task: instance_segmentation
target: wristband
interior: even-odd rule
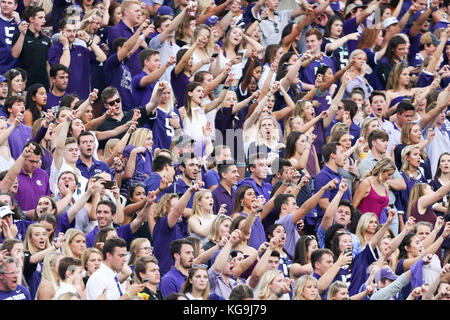
[[[263,212],[263,209],[258,209],[257,212],[258,214]]]
[[[126,291],[124,294],[128,296],[128,298],[131,298],[131,295]]]
[[[93,41],[93,39],[89,39],[91,40],[88,40],[87,45],[87,47],[90,47],[92,45]]]
[[[70,50],[70,48],[66,46],[61,49],[63,50]]]

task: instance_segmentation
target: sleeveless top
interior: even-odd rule
[[[411,209],[410,216],[415,218],[416,219],[416,223],[422,221],[430,222],[433,226],[435,223],[437,218],[436,215],[433,210],[432,207],[427,207],[427,208],[424,214],[420,214],[418,208],[418,199],[413,202]]]
[[[183,126],[185,134],[186,134],[195,140],[194,145],[194,151],[197,156],[202,156],[204,148],[206,144],[203,134],[203,127],[206,126],[207,120],[206,116],[202,107],[196,107],[192,109],[192,120],[186,115],[184,119]],[[198,111],[197,117],[195,114],[195,111]]]
[[[216,215],[212,214],[207,217],[206,218],[198,215],[191,217],[192,218],[197,218],[202,226],[210,226],[216,217]],[[202,246],[206,244],[208,241],[207,237],[204,237],[200,235],[193,232],[194,231],[189,230],[189,231],[192,237],[193,236],[198,238],[201,240]]]
[[[384,196],[379,195],[374,189],[371,184],[370,187],[370,191],[368,195],[364,198],[362,199],[357,208],[359,210],[363,213],[372,212],[376,214],[379,220],[382,211],[389,203],[389,198],[387,190]]]

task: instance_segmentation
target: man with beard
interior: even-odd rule
[[[83,176],[88,179],[93,176],[99,174],[103,172],[111,173],[109,166],[105,162],[98,160],[96,160],[93,156],[95,149],[95,139],[93,134],[89,131],[85,131],[79,134],[78,141],[77,141],[80,152],[80,156],[76,163],[77,168],[78,168]]]
[[[24,69],[27,73],[27,78],[26,89],[33,83],[40,83],[49,91],[48,67],[48,63],[47,59],[48,55],[48,51],[51,46],[51,39],[42,33],[46,22],[44,8],[37,6],[27,6],[22,13],[23,22],[19,25],[19,32],[17,32],[13,35],[11,53],[13,57],[18,59],[20,67]]]
[[[127,288],[125,281],[121,282],[120,283],[117,275],[123,268],[127,260],[127,244],[123,239],[117,238],[113,238],[106,241],[103,250],[103,262],[100,267],[90,276],[86,286],[86,300],[97,300],[98,298],[103,296],[105,300],[125,300],[143,290],[145,285],[141,284],[133,284]]]
[[[18,284],[18,273],[21,272],[16,263],[14,258],[7,256],[3,258],[3,263],[0,267],[0,300],[32,300],[29,292],[27,288],[23,286]]]
[[[181,287],[186,280],[189,271],[192,267],[193,262],[194,258],[194,251],[192,243],[187,240],[183,239],[178,239],[173,241],[170,245],[169,251],[175,262],[169,271],[163,276],[161,280],[160,287],[161,292],[165,298],[171,293],[175,293],[180,292]]]
[[[201,174],[199,162],[194,153],[184,153],[180,159],[179,166],[182,173],[181,177],[177,180],[174,186],[174,192],[181,195],[185,193],[194,183],[197,178],[198,174]],[[194,195],[193,193],[187,204],[186,208],[192,208]]]
[[[99,46],[93,41],[85,31],[77,31],[75,24],[69,23],[68,20],[64,20],[61,25],[61,33],[59,38],[59,42],[54,44],[48,51],[48,62],[52,65],[55,63],[60,63],[70,69],[69,80],[67,89],[68,93],[74,93],[80,96],[80,99],[86,99],[89,95],[90,91],[90,65],[96,61],[101,62],[106,61],[106,56]],[[73,44],[77,36],[82,40],[86,42],[87,48],[83,46]]]
[[[60,103],[63,97],[67,94],[66,89],[67,91],[68,83],[69,79],[70,69],[60,63],[56,63],[51,66],[50,71],[50,75],[51,89],[47,95],[47,104],[44,108],[44,112],[50,110],[54,113],[58,111]]]
[[[132,77],[130,69],[127,63],[130,57],[133,53],[133,48],[135,47],[136,43],[141,37],[146,38],[152,33],[154,29],[153,25],[149,25],[149,21],[145,21],[129,39],[122,37],[115,39],[112,45],[112,54],[109,56],[104,65],[105,81],[106,86],[111,86],[117,88],[118,91],[123,100],[122,102],[124,111],[128,111],[136,107],[133,103],[131,83]]]

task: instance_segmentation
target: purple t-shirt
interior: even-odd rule
[[[186,76],[182,71],[177,77],[175,73],[175,67],[171,72],[171,83],[174,94],[175,95],[176,103],[177,108],[184,106],[184,101],[186,89],[187,85],[190,83],[189,78],[190,77]]]
[[[120,37],[123,37],[127,39],[131,38],[134,33],[135,33],[137,29],[136,27],[132,30],[126,26],[122,19],[117,24],[110,29],[108,35],[108,43],[110,48],[110,52],[112,52],[112,47],[114,40]],[[125,63],[128,67],[133,77],[143,70],[139,60],[139,55],[142,49],[140,46],[133,55]]]
[[[251,227],[251,232],[250,237],[248,241],[248,245],[258,250],[260,245],[264,242],[268,241],[267,240],[263,224],[259,215],[257,215],[255,221]],[[241,212],[240,214],[245,216],[248,217],[247,213]]]
[[[95,62],[96,58],[94,53],[85,47],[74,44],[70,50],[70,63],[69,67],[70,71],[68,84],[66,92],[71,93],[75,93],[82,99],[87,99],[90,92],[90,67],[91,63]],[[50,64],[59,63],[63,52],[63,47],[62,43],[58,42],[48,49],[48,60]]]
[[[16,289],[15,290],[5,291],[0,290],[0,300],[32,300],[30,293],[27,288],[21,285],[17,285]]]
[[[133,237],[133,233],[131,231],[130,224],[126,224],[128,225],[121,226],[117,228],[116,229],[117,235],[128,243],[132,241]],[[95,238],[99,231],[98,226],[96,226],[91,232],[86,235],[86,247],[93,247],[95,243]]]
[[[57,112],[60,106],[60,103],[63,97],[67,95],[67,92],[63,92],[65,93],[61,96],[57,96],[53,94],[51,90],[47,93],[47,103],[45,107],[44,106],[44,111],[46,111],[50,109],[54,112],[54,115]]]
[[[132,110],[135,105],[133,103],[132,89],[131,85],[132,77],[130,70],[124,60],[121,62],[118,60],[117,53],[114,53],[109,56],[104,65],[105,82],[106,86],[111,86],[115,88],[119,91],[120,96],[122,100],[122,107],[124,111]]]
[[[172,241],[179,239],[182,239],[186,237],[184,229],[187,228],[186,224],[183,220],[177,222],[173,228],[168,227],[168,216],[166,215],[159,220],[156,224],[153,231],[153,244],[154,248],[155,256],[158,260],[160,269],[161,276],[163,276],[169,271],[170,267],[174,265],[174,261],[172,257],[169,252],[169,248]]]
[[[36,168],[31,177],[31,178],[21,170],[18,176],[18,191],[15,196],[15,199],[19,206],[23,211],[27,211],[36,208],[37,203],[40,197],[45,195],[50,196],[50,188],[49,177],[45,171],[39,168]]]
[[[140,72],[140,73],[133,77],[132,81],[133,101],[135,106],[145,106],[150,100],[152,95],[153,89],[156,84],[156,82],[152,83],[147,86],[143,87],[140,84],[141,79],[146,76],[149,75],[144,71]]]
[[[169,271],[163,276],[161,280],[160,287],[161,292],[165,299],[169,294],[173,293],[177,293],[180,292],[182,286],[186,280],[186,278],[179,270],[174,267],[171,267],[170,271]]]
[[[15,127],[12,132],[8,138],[8,143],[10,147],[11,155],[16,161],[19,156],[20,156],[22,152],[25,145],[31,137],[31,127],[23,124],[20,125]],[[11,127],[9,126],[11,125],[7,124],[7,128]]]

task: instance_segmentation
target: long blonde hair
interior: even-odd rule
[[[396,170],[396,166],[394,162],[389,158],[386,157],[378,161],[377,162],[370,172],[366,177],[373,176],[376,178],[379,183],[382,183],[381,178],[381,177],[384,172],[391,171],[395,171]]]
[[[261,126],[263,121],[268,119],[272,121],[273,127],[273,128],[270,139],[269,144],[271,147],[275,145],[280,141],[280,137],[278,123],[275,118],[271,115],[264,115],[258,120],[257,125],[257,133],[255,141],[256,145],[262,145],[267,141],[262,137],[261,132]]]
[[[406,158],[414,149],[418,149],[420,154],[420,148],[416,145],[409,145],[405,147],[404,147],[401,152],[401,159],[402,163],[401,170],[402,171],[406,172],[409,168],[409,163],[407,159]]]
[[[217,215],[211,224],[211,227],[210,232],[208,238],[209,241],[216,242],[216,243],[220,242],[219,233],[218,233],[220,225],[221,225],[223,221],[228,220],[230,221],[230,226],[232,221],[231,217],[224,214],[220,214],[218,215]]]
[[[60,252],[49,252],[45,257],[43,261],[42,271],[41,284],[43,280],[44,280],[48,281],[52,287],[55,292],[56,292],[59,286],[60,280],[56,266],[56,264],[58,257],[63,257],[64,255]],[[52,269],[56,269],[56,278]]]
[[[210,189],[202,189],[195,193],[193,200],[191,217],[196,216],[201,216],[202,214],[198,202],[208,193],[212,194]]]
[[[359,239],[361,244],[361,248],[364,248],[367,242],[365,236],[365,232],[367,229],[370,221],[372,217],[376,218],[378,223],[378,218],[376,214],[372,212],[367,212],[362,215],[359,220],[356,229],[356,234]]]
[[[138,255],[139,247],[145,242],[151,242],[146,238],[135,238],[131,243],[129,253],[130,251],[130,256],[128,261],[128,265],[133,265],[135,264],[138,257]]]
[[[316,298],[315,300],[321,300],[321,297],[319,292],[317,279],[310,275],[307,274],[302,276],[296,281],[296,284],[294,290],[294,294],[292,300],[305,300],[303,293],[304,289],[308,282],[308,281],[312,281],[315,283],[317,291]]]
[[[259,294],[257,299],[260,300],[266,300],[270,297],[272,293],[270,288],[269,287],[277,275],[278,276],[279,274],[283,274],[282,271],[277,269],[277,270],[266,270],[260,280],[260,285]]]
[[[191,45],[193,45],[197,40],[201,31],[205,29],[209,31],[208,43],[207,44],[204,48],[208,56],[211,56],[214,50],[214,43],[212,35],[212,31],[210,27],[204,24],[199,24],[194,30],[193,35],[191,39]]]
[[[128,145],[134,145],[137,147],[141,147],[145,145],[145,141],[150,137],[151,137],[153,138],[153,134],[151,130],[147,128],[138,128],[131,136],[130,141],[129,139]]]
[[[408,220],[411,214],[411,210],[414,203],[415,202],[422,196],[425,194],[425,189],[427,185],[426,183],[416,183],[412,188],[410,192],[409,197],[407,213],[407,218]]]
[[[178,195],[175,193],[167,193],[169,194],[164,194],[157,203],[153,212],[153,217],[156,224],[158,221],[169,213],[170,205],[171,200],[175,198],[178,199]]]
[[[65,233],[65,241],[62,246],[62,253],[63,253],[65,257],[69,257],[76,258],[73,254],[72,250],[70,248],[70,244],[75,237],[79,235],[86,237],[85,233],[78,229],[73,228],[69,228]]]
[[[167,83],[165,84],[169,86],[165,89],[169,89],[170,93],[170,97],[168,101],[167,102],[167,112],[172,112],[174,109],[174,104],[177,103],[183,103],[183,101],[178,102],[177,100],[176,102],[176,98],[173,91],[172,85],[169,83]],[[158,92],[158,90],[160,86],[160,82],[157,82],[153,90],[153,92]]]
[[[40,228],[44,229],[47,234],[47,238],[44,250],[50,247],[50,243],[48,234],[43,224],[37,223],[35,223],[30,225],[27,229],[24,242],[24,251],[29,251],[32,255],[40,251],[33,245],[33,244],[31,240],[32,233],[35,229]]]

